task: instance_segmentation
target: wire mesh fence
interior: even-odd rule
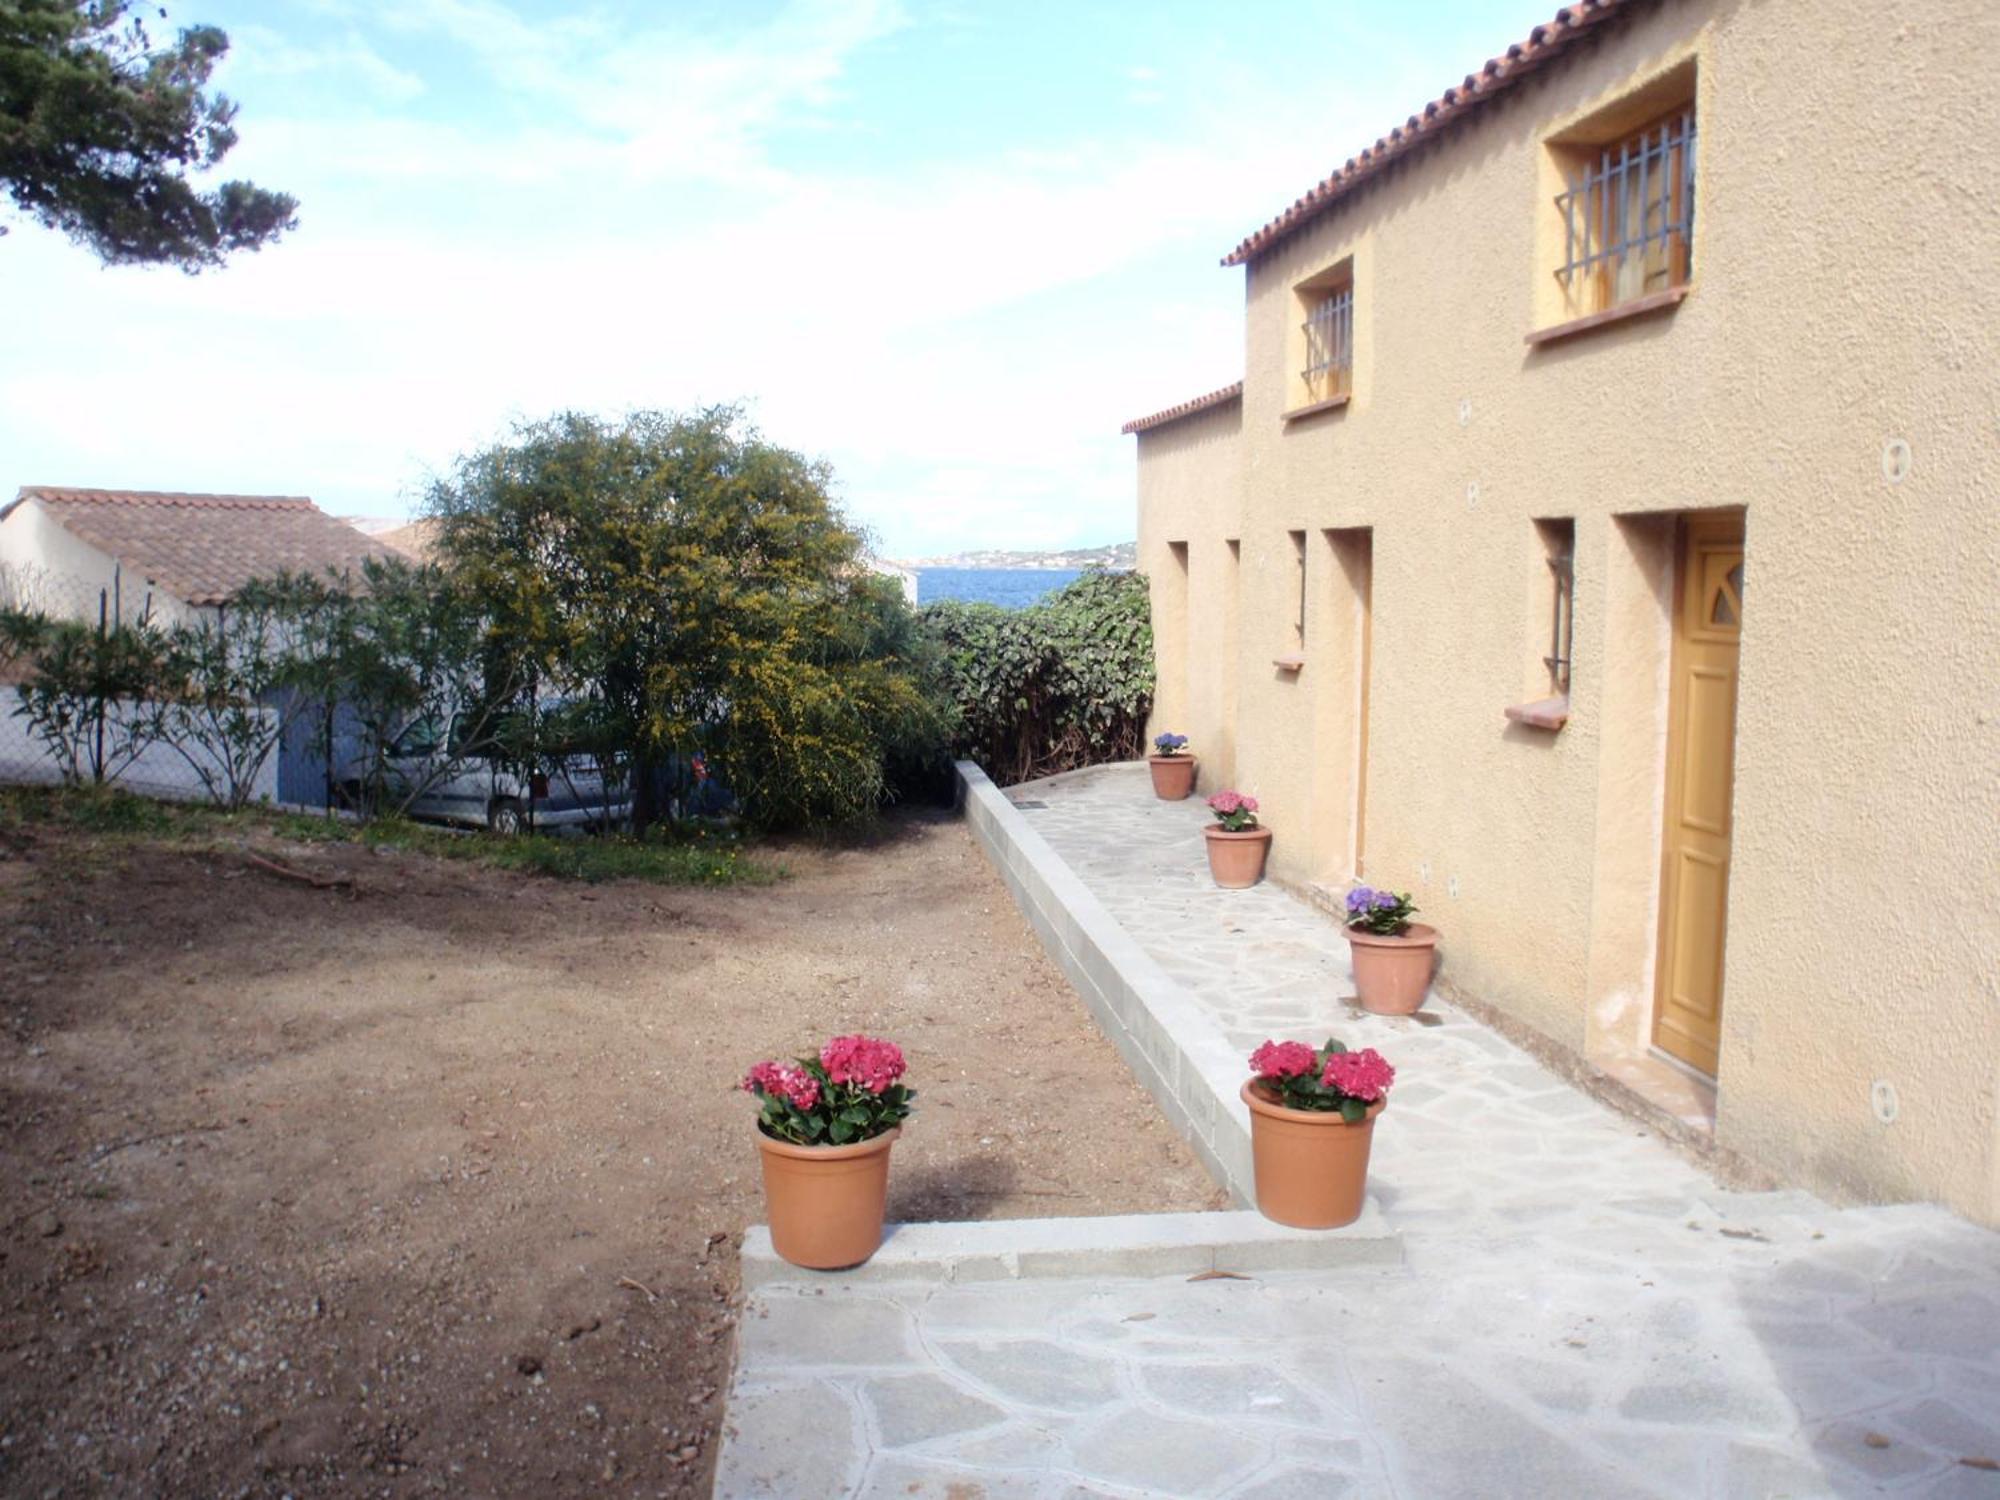
[[[533,680],[498,688],[476,661],[439,663],[424,683],[367,681],[312,657],[315,635],[303,615],[261,614],[245,599],[223,608],[194,609],[151,589],[132,589],[116,567],[100,578],[0,563],[0,784],[109,786],[147,796],[240,806],[253,803],[360,814],[401,813],[493,829],[619,826],[632,812],[629,750],[590,723],[589,705],[538,692]],[[658,768],[649,781],[655,806],[671,818],[714,811],[721,796],[695,755]],[[369,665],[395,675],[405,661],[363,653]]]
[[[196,619],[196,612],[143,582],[133,583],[117,565],[96,578],[32,563],[0,561],[0,611],[80,627],[62,647],[84,658],[67,675],[98,690],[85,693],[56,691],[38,666],[38,653],[17,636],[0,640],[0,783],[20,785],[102,784],[148,796],[197,801],[225,801],[232,770],[217,751],[189,735],[175,735],[155,703],[116,692],[121,662],[158,627]],[[325,776],[281,776],[282,741],[264,763],[248,768],[247,800],[327,806]],[[277,731],[285,705],[246,706],[244,719],[253,732],[260,721]],[[288,797],[280,780],[296,783]]]

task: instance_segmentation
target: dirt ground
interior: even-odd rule
[[[784,851],[793,878],[769,887],[694,890],[628,883],[587,887],[352,845],[257,845],[293,867],[352,875],[353,891],[295,884],[252,867],[235,846],[190,849],[27,826],[0,841],[0,1491],[10,1494],[707,1494],[732,1343],[740,1230],[762,1217],[750,1099],[731,1088],[749,1063],[858,1029],[900,1040],[920,1096],[892,1168],[892,1219],[977,1218],[1213,1207],[1223,1201],[1044,956],[962,823],[911,813],[864,849]]]

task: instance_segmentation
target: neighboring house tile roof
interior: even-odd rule
[[[418,563],[428,563],[435,560],[438,549],[439,524],[435,519],[425,518],[373,533],[376,539]]]
[[[365,559],[392,556],[392,550],[323,512],[306,497],[197,494],[25,486],[0,517],[26,499],[36,500],[65,530],[119,560],[128,569],[192,605],[224,603],[248,581],[285,571],[316,574],[357,569]]]
[[[1320,217],[1346,195],[1419,146],[1434,139],[1611,20],[1635,11],[1650,0],[1584,0],[1559,10],[1551,22],[1532,29],[1526,39],[1509,47],[1503,57],[1490,59],[1478,73],[1467,75],[1460,86],[1445,90],[1440,97],[1329,176],[1222,259],[1225,266],[1247,263]]]
[[[1134,434],[1144,432],[1228,403],[1240,399],[1243,391],[1243,382],[1239,381],[1234,384],[1152,414],[1128,422],[1121,429],[1122,434]]]

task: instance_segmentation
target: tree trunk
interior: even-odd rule
[[[649,758],[635,756],[632,765],[632,830],[635,836],[643,837],[650,827],[660,819],[663,805],[660,768]]]

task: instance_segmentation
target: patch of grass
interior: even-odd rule
[[[487,859],[498,866],[592,883],[623,878],[669,884],[727,885],[772,883],[784,873],[777,865],[746,856],[740,843],[690,839],[640,840],[621,836],[557,839],[540,836],[488,842]]]
[[[382,818],[367,823],[254,807],[233,814],[201,805],[155,801],[113,789],[0,787],[0,831],[31,826],[60,827],[93,837],[203,843],[260,831],[289,842],[316,844],[353,842],[437,858],[471,860],[504,870],[588,883],[622,880],[681,885],[767,884],[784,877],[783,867],[756,855],[750,843],[734,830],[705,826],[660,831],[641,839],[625,835],[499,835],[449,829],[398,818]]]
[[[188,809],[171,803],[151,801],[113,788],[83,787],[12,787],[0,788],[0,825],[16,828],[33,825],[58,825],[88,834],[169,836],[183,829]]]
[[[275,835],[290,841],[304,843],[341,843],[355,841],[359,826],[345,820],[318,814],[275,811],[258,814],[259,821]]]
[[[451,859],[469,859],[501,869],[589,883],[628,879],[665,884],[731,885],[769,883],[783,876],[782,868],[748,855],[747,843],[732,831],[701,829],[649,835],[645,840],[621,834],[560,836],[529,833],[506,838],[475,831],[460,832],[400,819],[379,819],[356,830],[364,843]]]

